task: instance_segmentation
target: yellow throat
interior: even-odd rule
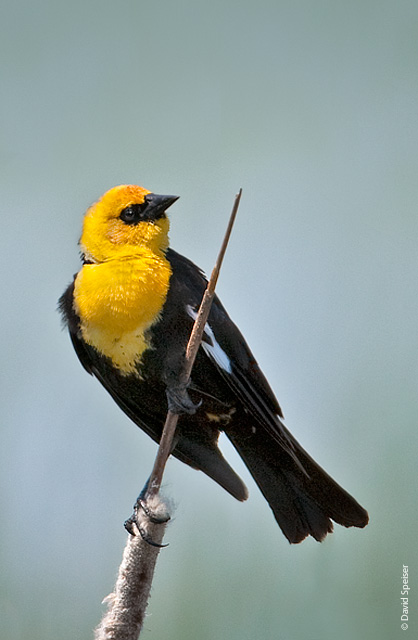
[[[113,364],[124,374],[138,373],[137,367],[145,350],[150,346],[145,336],[146,330],[158,320],[168,292],[171,269],[164,252],[168,245],[169,222],[165,216],[155,221],[144,221],[132,226],[124,224],[119,217],[122,210],[132,204],[141,204],[150,192],[140,187],[122,185],[110,190],[95,204],[88,211],[85,217],[80,244],[85,257],[92,264],[84,264],[75,281],[74,294],[74,308],[80,319],[80,328],[83,339],[103,355],[111,359]]]

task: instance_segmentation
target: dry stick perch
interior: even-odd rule
[[[172,449],[172,445],[179,415],[169,410],[167,415],[156,458],[144,500],[153,516],[160,516],[162,522],[151,521],[148,515],[139,508],[136,512],[136,525],[137,535],[129,535],[119,570],[114,592],[106,598],[108,608],[95,632],[95,640],[137,640],[143,624],[157,558],[164,535],[166,525],[169,518],[167,507],[160,499],[159,492],[165,467]],[[215,293],[215,288],[241,198],[242,188],[236,196],[223,242],[200,306],[187,347],[184,364],[179,376],[179,385],[186,389]],[[156,546],[151,545],[146,541],[151,539]]]

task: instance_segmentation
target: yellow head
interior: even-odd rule
[[[164,211],[177,200],[177,196],[161,196],[135,185],[122,185],[113,188],[106,192],[100,199],[88,209],[84,219],[82,235],[80,241],[81,250],[86,260],[96,263],[105,262],[113,259],[134,257],[141,254],[144,248],[160,255],[168,248],[168,240],[169,222]]]

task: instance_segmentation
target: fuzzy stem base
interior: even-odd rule
[[[104,615],[99,626],[95,630],[95,640],[137,640],[144,623],[145,615],[150,593],[155,566],[160,549],[147,543],[138,532],[135,536],[129,535],[119,570],[114,592],[109,595],[104,601],[108,606],[108,610]],[[161,544],[163,539],[167,522],[157,523],[152,523],[146,514],[139,510],[137,514],[137,524],[142,530],[154,543]],[[151,506],[154,512],[162,515],[167,514],[167,507],[161,500],[159,496],[153,496]]]

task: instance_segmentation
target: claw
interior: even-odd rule
[[[138,530],[143,540],[151,546],[158,548],[163,548],[169,546],[168,544],[162,544],[154,542],[149,534],[142,527],[138,527]]]
[[[124,525],[129,534],[136,537],[136,532],[134,526],[134,524],[139,533],[142,539],[151,546],[159,548],[163,548],[169,546],[168,544],[162,544],[154,542],[151,537],[144,528],[139,526],[136,521],[133,514],[132,517],[125,521]]]
[[[162,524],[170,520],[170,515],[166,512],[158,513],[152,509],[149,504],[147,504],[145,500],[140,495],[138,498],[134,508],[136,513],[139,507],[140,507],[150,521],[155,524]]]
[[[135,514],[134,514],[124,522],[124,527],[129,534],[133,536],[137,535],[136,534],[134,527],[134,525],[137,527],[136,521]]]

